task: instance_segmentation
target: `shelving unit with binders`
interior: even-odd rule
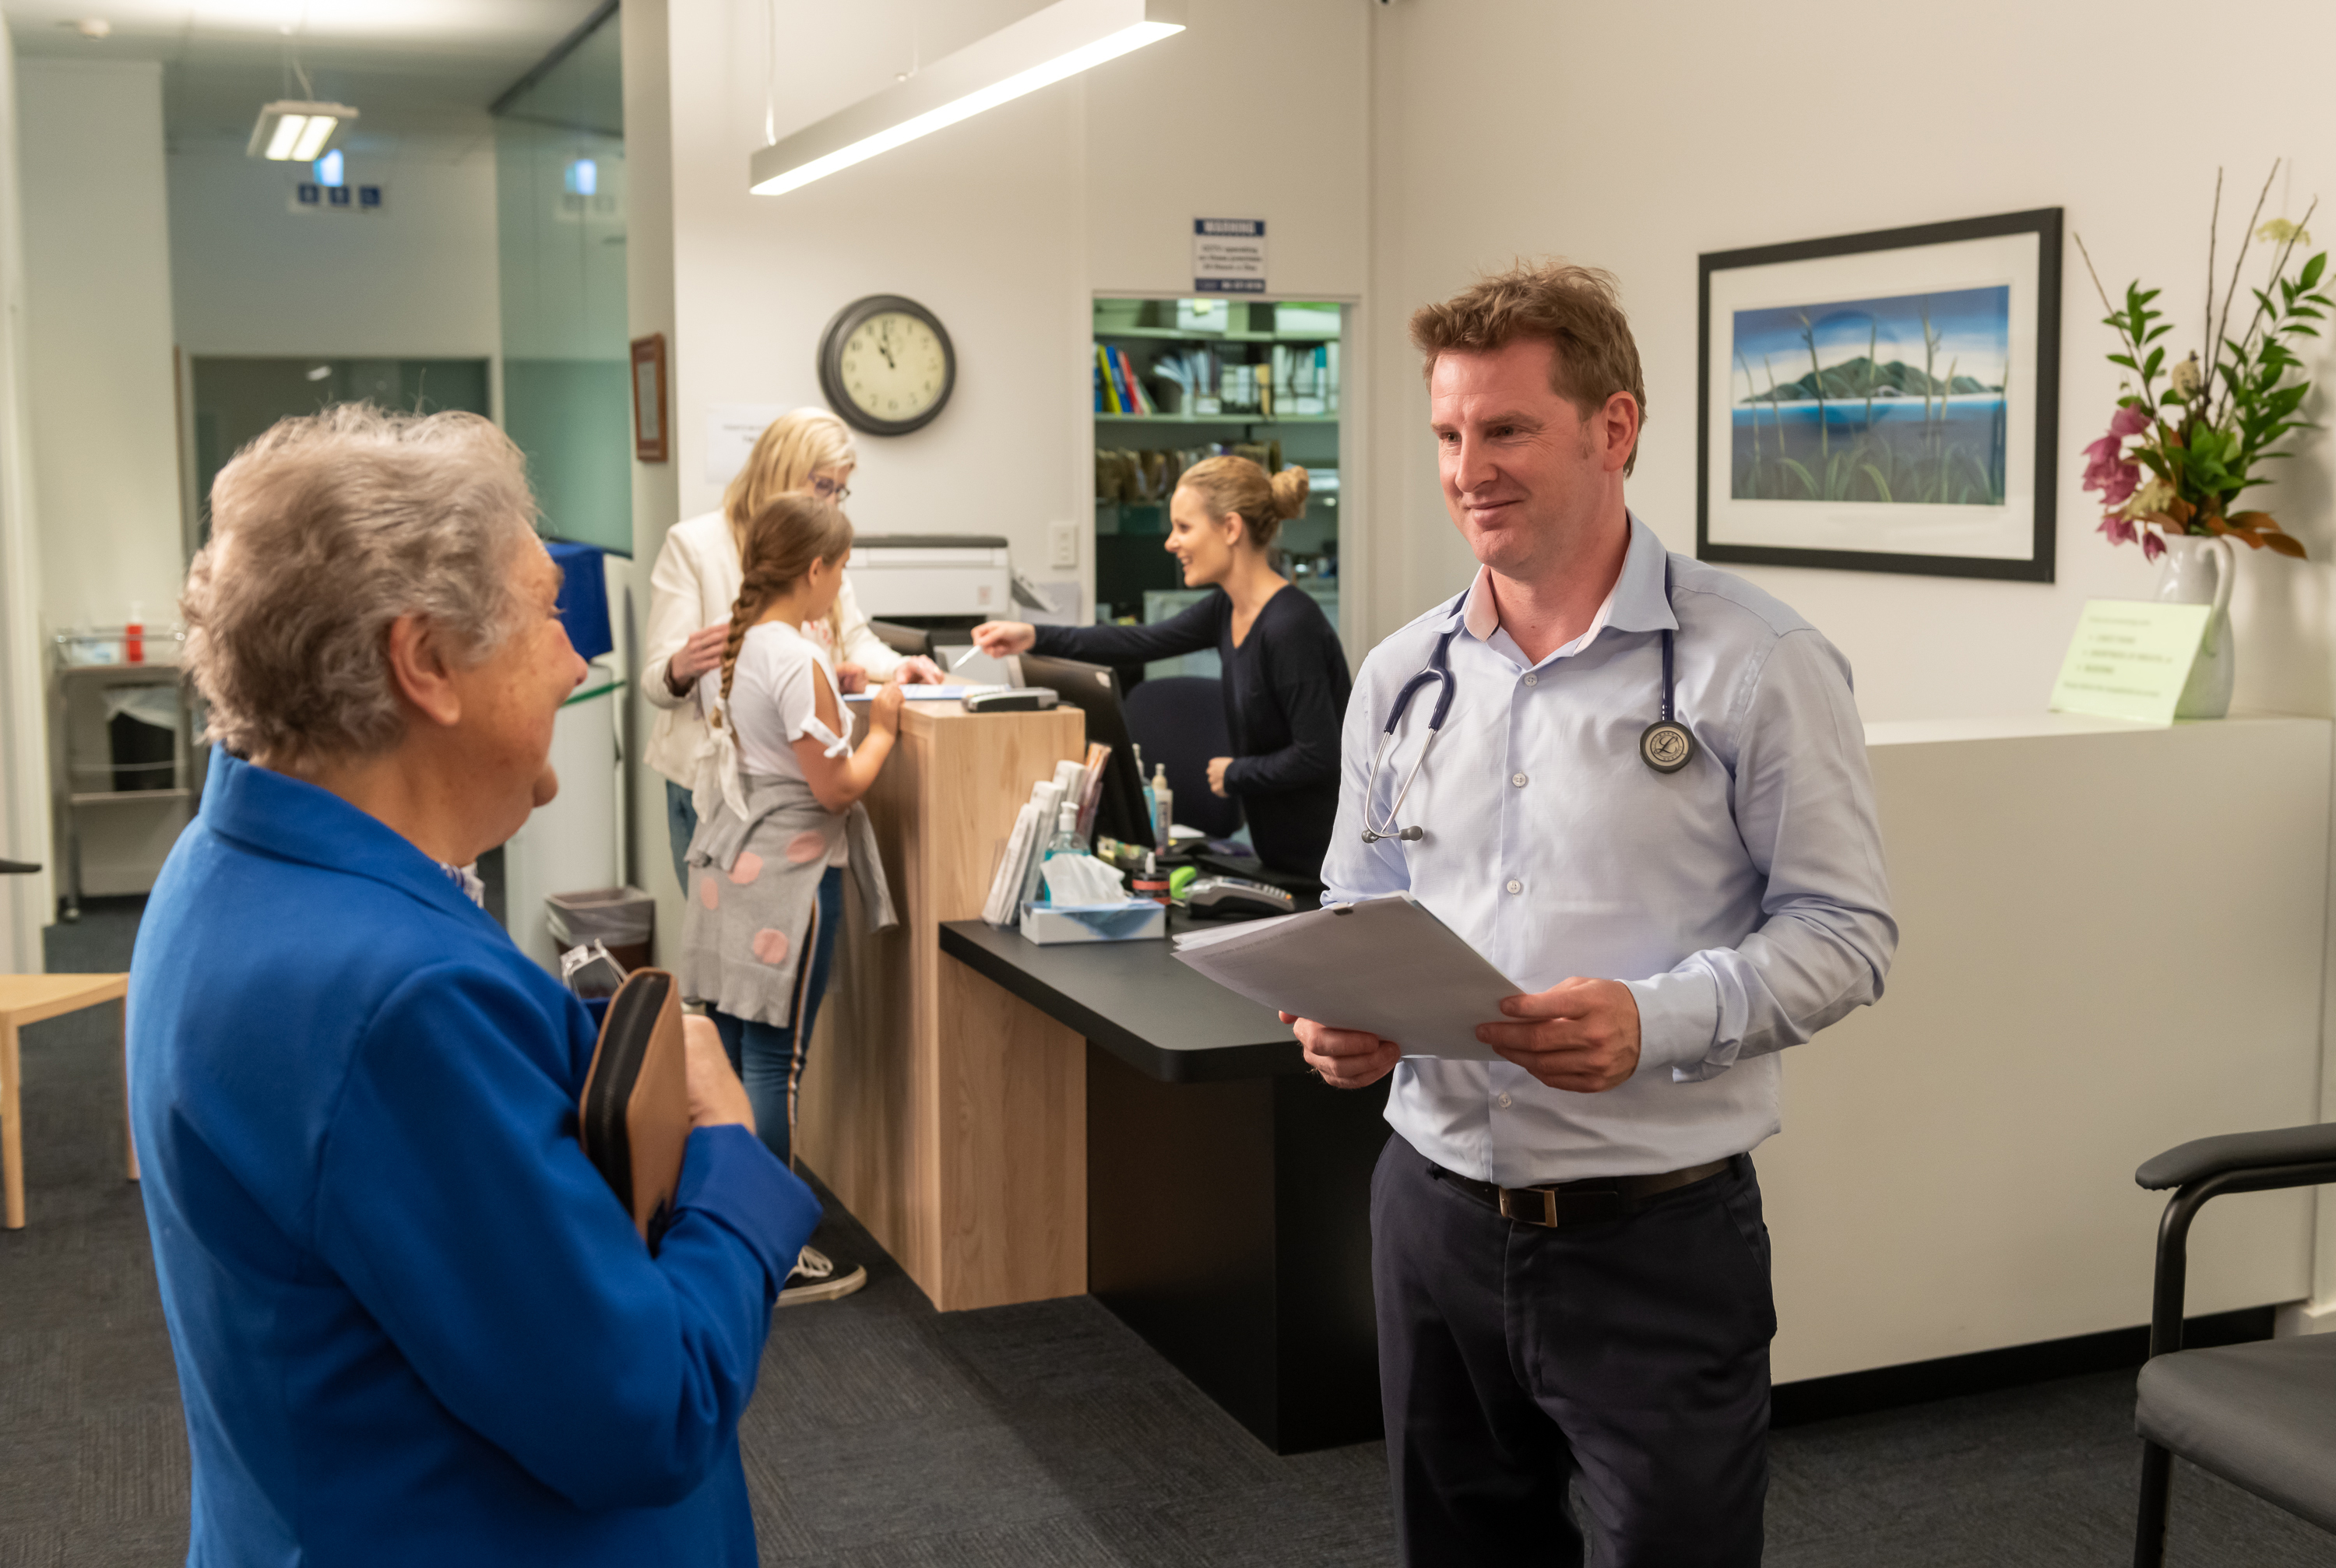
[[[1306,514],[1284,522],[1280,541],[1286,572],[1318,598],[1336,605],[1345,309],[1334,304],[1222,299],[1097,299],[1095,306],[1091,385],[1096,459],[1095,526],[1097,618],[1142,620],[1147,604],[1183,586],[1177,564],[1164,550],[1169,498],[1182,472],[1207,456],[1228,453],[1250,457],[1271,472],[1295,463],[1309,470],[1312,489]]]

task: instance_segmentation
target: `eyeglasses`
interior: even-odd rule
[[[811,489],[815,495],[839,503],[847,499],[851,493],[849,485],[826,477],[814,477],[811,482]]]

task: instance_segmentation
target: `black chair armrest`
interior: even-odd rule
[[[0,874],[31,874],[38,872],[42,869],[39,864],[0,858]]]
[[[2213,1175],[2262,1168],[2336,1163],[2336,1122],[2207,1137],[2188,1142],[2156,1155],[2137,1167],[2134,1180],[2145,1190],[2162,1190],[2184,1186]],[[2300,1173],[2295,1184],[2309,1184],[2327,1178]]]
[[[870,630],[891,650],[905,657],[930,656],[932,652],[932,634],[927,628],[909,627],[879,619],[870,619]],[[971,642],[969,634],[964,640]]]

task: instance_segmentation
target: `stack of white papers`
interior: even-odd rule
[[[1336,1027],[1364,1031],[1401,1044],[1406,1056],[1490,1061],[1501,1058],[1474,1035],[1479,1024],[1505,1021],[1498,1003],[1523,990],[1410,896],[1398,894],[1175,938],[1176,959],[1229,989],[1269,1007]]]

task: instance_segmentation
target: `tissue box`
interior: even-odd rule
[[[1166,906],[1149,899],[1112,903],[1084,905],[1054,905],[1032,903],[1024,906],[1018,929],[1025,939],[1037,945],[1158,939],[1166,937]]]

